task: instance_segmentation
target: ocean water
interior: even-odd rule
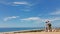
[[[38,27],[34,28],[0,28],[0,32],[6,32],[17,31],[24,30],[28,30],[39,29],[44,29],[44,27]]]

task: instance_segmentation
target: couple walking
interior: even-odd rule
[[[52,32],[52,27],[50,26],[52,26],[50,22],[51,21],[46,21],[45,24],[46,22],[46,26],[45,31],[48,32]]]

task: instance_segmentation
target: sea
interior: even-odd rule
[[[24,27],[22,28],[0,28],[0,32],[7,32],[18,31],[29,30],[39,29],[40,30],[44,29],[44,27],[32,27],[34,28],[28,27]]]

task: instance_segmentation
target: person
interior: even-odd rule
[[[51,21],[47,21],[45,22],[46,24],[46,32],[51,32],[52,31],[52,27],[50,26],[52,26],[50,22]]]

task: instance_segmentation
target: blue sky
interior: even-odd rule
[[[45,25],[45,21],[47,20],[51,20],[49,21],[53,24],[51,25],[54,26],[55,28],[55,26],[59,27],[60,25],[60,0],[0,0],[0,27],[44,27]]]

